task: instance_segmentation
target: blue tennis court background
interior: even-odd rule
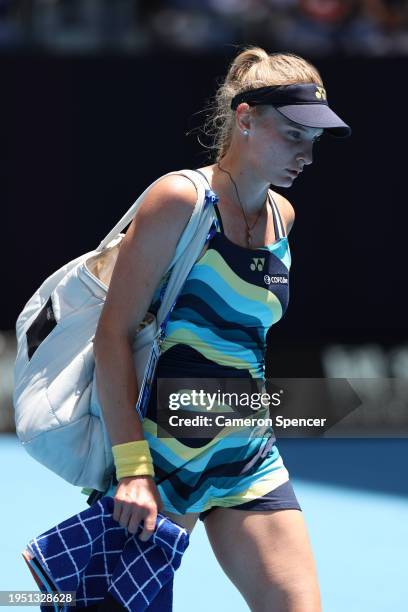
[[[408,593],[407,575],[408,521],[407,440],[280,440],[279,446],[304,512],[317,562],[322,594],[324,612],[401,612],[407,609]],[[36,586],[20,554],[28,541],[53,525],[86,508],[86,496],[29,457],[13,435],[0,435],[0,457],[3,475],[1,514],[0,590],[36,590]],[[174,612],[247,611],[248,607],[220,568],[207,541],[204,527],[199,523],[192,534],[190,546],[176,575],[174,594]],[[39,608],[17,606],[9,609],[19,611]]]

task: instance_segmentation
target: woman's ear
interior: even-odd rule
[[[244,103],[239,104],[236,110],[236,123],[239,130],[247,135],[251,127],[252,115],[252,109],[247,103],[243,102]]]

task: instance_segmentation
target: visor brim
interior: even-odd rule
[[[282,115],[294,122],[307,127],[319,128],[323,129],[332,136],[342,138],[350,137],[352,131],[350,127],[339,118],[327,105],[321,104],[297,104],[291,105],[275,107]]]

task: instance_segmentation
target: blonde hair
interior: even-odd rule
[[[321,86],[323,85],[322,79],[317,69],[307,61],[301,57],[291,53],[275,53],[269,54],[263,49],[259,47],[249,47],[239,53],[230,66],[224,82],[220,85],[215,95],[214,102],[207,110],[211,113],[207,118],[203,127],[204,133],[213,139],[213,144],[206,147],[216,152],[216,161],[220,160],[226,153],[230,145],[235,121],[235,112],[230,107],[232,98],[239,93],[260,87],[275,85],[288,85],[298,83],[314,83]],[[261,107],[257,107],[258,112]]]

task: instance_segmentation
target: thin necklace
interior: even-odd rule
[[[237,186],[230,172],[222,167],[218,161],[217,165],[220,170],[228,175],[235,189],[236,195],[241,207],[246,226],[246,237],[247,247],[250,247],[252,243],[252,238],[251,233],[255,227],[258,222],[261,215],[263,211],[264,207],[261,208],[254,223],[253,222],[252,228],[249,224],[245,212],[244,207],[240,198]]]

